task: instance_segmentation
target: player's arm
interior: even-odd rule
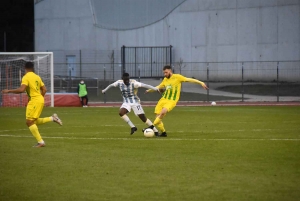
[[[14,94],[23,93],[25,91],[27,86],[23,84],[19,87],[20,88],[10,90],[6,89],[2,90],[2,93],[16,93]]]
[[[102,91],[103,94],[105,94],[107,90],[113,87],[116,87],[118,83],[116,82],[113,83],[109,85],[104,89]]]
[[[146,85],[148,84],[141,83],[141,86],[139,87],[147,88],[149,90],[155,91],[159,92],[159,88],[151,86],[152,85]]]
[[[46,89],[45,85],[44,85],[40,87],[40,91],[42,96],[46,96],[45,95],[47,91],[47,87]]]
[[[160,90],[162,89],[166,86],[162,83],[164,82],[161,82],[160,85],[159,85],[155,87],[156,89],[157,90],[149,89],[144,92],[146,93],[158,91],[159,93],[163,92]]]
[[[208,90],[208,88],[205,83],[196,79],[191,78],[187,78],[186,77],[185,82],[196,83],[201,85],[204,89]]]
[[[77,87],[77,92],[79,95],[79,84]]]

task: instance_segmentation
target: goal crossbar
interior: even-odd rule
[[[0,55],[0,81],[4,77],[1,72],[6,71],[5,66],[9,63],[10,66],[13,66],[15,62],[16,63],[21,60],[26,61],[30,61],[35,62],[38,66],[38,72],[36,72],[42,79],[44,82],[43,76],[50,76],[50,83],[48,83],[50,86],[50,90],[48,90],[47,95],[50,95],[50,106],[54,108],[54,75],[53,56],[53,52],[1,52]],[[47,59],[47,64],[43,63],[45,62],[40,63],[40,59],[41,61],[44,54],[45,57],[49,57],[49,62]],[[40,72],[40,65],[47,69],[46,71],[42,73],[42,69]],[[21,67],[19,63],[18,68],[20,68],[20,75],[16,75],[21,78]],[[50,73],[50,75],[47,74]]]

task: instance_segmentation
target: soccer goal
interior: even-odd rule
[[[21,81],[25,73],[24,67],[25,63],[29,61],[34,63],[34,67],[35,73],[39,75],[42,79],[47,89],[47,92],[45,96],[45,106],[54,106],[54,93],[53,70],[53,52],[26,52],[22,53],[18,52],[12,53],[0,53],[0,92],[4,89],[14,89],[20,87]],[[0,94],[0,102],[2,107],[21,107],[27,105],[28,99],[26,92],[21,94]]]

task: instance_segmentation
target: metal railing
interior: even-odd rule
[[[287,61],[253,62],[249,61],[239,62],[184,62],[181,60],[172,64],[174,73],[179,73],[187,77],[191,77],[205,82],[210,87],[208,91],[203,90],[198,84],[183,83],[182,90],[181,101],[264,101],[300,101],[300,61]],[[114,62],[89,62],[74,63],[77,69],[75,75],[72,75],[69,70],[68,63],[64,62],[54,62],[54,92],[75,93],[80,79],[84,79],[88,87],[89,92],[90,102],[121,102],[122,98],[118,89],[110,89],[104,97],[100,91],[114,81],[121,79],[122,71],[122,63],[118,63],[110,60]],[[160,64],[160,69],[156,77],[151,77],[151,70],[149,63],[134,63],[141,66],[135,74],[131,74],[132,78],[142,82],[153,86],[157,86],[163,78],[163,74],[162,69],[164,64]],[[139,95],[142,101],[156,101],[160,98],[160,94],[143,94],[144,89],[139,89]],[[5,74],[5,70],[1,69],[1,81],[0,90],[5,89],[7,82]],[[19,76],[11,77],[16,80],[8,80],[13,83],[19,83]],[[10,86],[15,89],[20,85]],[[81,71],[77,70],[80,66]]]
[[[187,77],[192,77],[205,82],[210,89],[207,91],[203,90],[198,85],[183,83],[181,100],[184,101],[300,101],[300,61],[283,61],[261,62],[187,62],[179,61],[172,64],[174,73],[179,73]],[[100,91],[115,80],[121,79],[122,69],[122,63],[115,63],[113,69],[110,63],[82,63],[83,68],[81,77],[74,77],[65,75],[65,82],[74,82],[74,80],[82,78],[95,81],[87,86],[93,90],[90,93],[91,97],[91,101],[99,102],[106,101],[122,101],[120,94],[117,90],[112,90],[106,94],[105,100]],[[143,65],[143,68],[138,68],[136,73],[131,77],[140,81],[154,86],[158,85],[163,77],[162,69],[163,65],[161,65],[160,76],[151,77],[149,65]],[[139,93],[140,97],[142,101],[156,101],[159,96],[146,95]],[[60,63],[55,65],[55,73],[62,69],[66,64]],[[61,89],[67,92],[74,92],[75,88]],[[55,90],[61,86],[55,85]]]
[[[157,77],[161,77],[161,67],[167,64],[172,65],[172,46],[163,46],[141,47],[130,47],[122,46],[121,50],[122,66],[122,72],[127,72],[133,76],[133,77],[137,77],[142,68],[145,73],[139,75],[139,76],[151,78]]]

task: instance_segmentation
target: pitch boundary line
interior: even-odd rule
[[[194,139],[174,138],[152,138],[153,139],[157,139],[165,141],[300,141],[300,139],[295,138],[287,139],[288,138],[284,139],[277,138],[265,139],[261,138],[261,139],[256,138],[254,139]],[[92,137],[88,138],[80,137],[65,137],[61,136],[55,137],[51,137],[43,136],[44,139],[59,139],[78,140],[122,140],[127,141],[125,140],[134,141],[140,141],[149,140],[150,138],[100,138]],[[3,134],[5,135],[0,135],[0,137],[4,137],[23,138],[32,138],[32,136],[28,136],[12,135],[6,134],[8,135]]]
[[[250,131],[251,132],[255,132],[274,131],[293,131],[298,130],[296,131],[300,130],[296,128],[283,129],[271,128],[260,129],[262,128],[254,128],[249,130],[245,129],[227,130],[218,130],[200,131],[189,131],[187,132],[194,133],[226,133],[231,132],[233,133]],[[27,131],[28,131],[28,128],[23,128],[21,129],[14,129],[8,130],[10,129],[0,130],[0,133],[10,132]],[[124,127],[127,125],[97,125],[97,127]],[[94,127],[96,126],[69,126],[72,128],[87,128]],[[186,131],[180,130],[176,131],[170,131],[168,132],[177,133],[186,133]],[[119,132],[92,132],[95,133],[121,133]],[[53,127],[42,127],[42,129],[53,129]],[[141,126],[143,124],[136,124],[137,126]],[[76,134],[74,133],[65,133],[68,134]],[[91,131],[89,131],[86,133],[91,133]],[[124,133],[128,133],[126,132],[121,132]],[[59,129],[61,128],[60,126]]]

